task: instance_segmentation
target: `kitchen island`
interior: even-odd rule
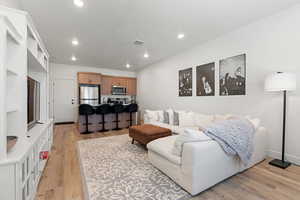
[[[102,128],[102,115],[97,114],[93,114],[93,115],[88,116],[89,131],[94,132],[99,132]],[[128,128],[130,124],[129,120],[130,118],[130,113],[125,110],[123,112],[119,113],[118,120],[119,120],[118,127],[121,128]],[[116,126],[116,114],[114,113],[105,114],[104,120],[105,122],[105,129],[109,130],[113,130]],[[85,132],[86,128],[85,123],[85,116],[83,115],[79,115],[79,120],[78,124],[79,132],[81,133]],[[137,124],[137,111],[136,113],[132,113],[132,120],[133,120],[132,124],[135,125]],[[92,107],[96,110],[99,106],[103,105],[101,104],[100,104]],[[130,104],[123,104],[124,108]],[[113,106],[113,103],[109,105]]]

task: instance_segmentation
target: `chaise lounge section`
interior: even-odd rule
[[[158,139],[151,142],[147,145],[148,151],[148,156],[151,163],[160,170],[167,175],[192,195],[195,195],[205,190],[230,177],[245,170],[262,161],[266,158],[267,140],[267,132],[265,128],[261,127],[256,127],[256,130],[254,138],[254,152],[249,163],[246,167],[237,156],[231,156],[225,153],[221,146],[216,141],[211,139],[206,141],[183,143],[182,154],[181,156],[174,155],[172,151],[175,142],[179,135],[175,135],[168,137]],[[203,134],[199,129],[199,134]]]

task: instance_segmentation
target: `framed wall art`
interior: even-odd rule
[[[220,96],[237,95],[245,95],[246,93],[246,54],[242,54],[236,56],[230,57],[219,61],[219,86]]]
[[[210,63],[202,65],[196,67],[196,92],[197,96],[214,96],[215,94],[215,63]]]
[[[192,87],[193,83],[192,72],[192,68],[187,68],[189,69],[180,70],[179,73],[179,96],[192,96]]]

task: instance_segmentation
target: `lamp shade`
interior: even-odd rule
[[[268,76],[267,77],[265,81],[265,90],[268,91],[272,92],[273,91],[291,91],[296,90],[296,78],[295,74],[283,72],[277,72],[273,73]]]

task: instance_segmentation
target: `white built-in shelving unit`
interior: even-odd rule
[[[0,200],[34,200],[37,186],[47,161],[40,158],[41,152],[50,152],[52,144],[53,134],[53,121],[50,117],[49,106],[50,102],[49,91],[49,55],[28,13],[21,11],[0,6],[0,104],[0,186],[1,190],[0,195]],[[40,83],[40,123],[29,130],[27,126],[27,78],[28,76],[36,80]],[[7,136],[18,136],[17,142],[11,150],[7,151]]]

